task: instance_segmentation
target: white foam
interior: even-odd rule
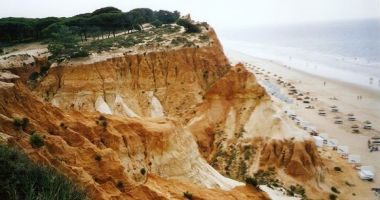
[[[310,52],[306,50],[301,50],[297,48],[287,47],[282,47],[237,41],[230,41],[228,40],[223,43],[226,47],[225,51],[230,57],[236,54],[240,54],[245,57],[245,61],[253,57],[274,60],[294,69],[315,75],[361,86],[375,90],[380,90],[380,71],[378,67],[378,63],[372,63],[372,64],[357,62],[359,61],[352,62],[348,59],[332,55],[327,55],[315,52]]]

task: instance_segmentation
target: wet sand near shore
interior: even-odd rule
[[[330,138],[334,138],[338,140],[338,145],[345,145],[349,147],[349,153],[361,155],[361,165],[369,165],[375,167],[375,180],[371,183],[371,187],[380,187],[380,151],[370,152],[368,148],[367,141],[374,136],[380,136],[380,92],[366,89],[358,86],[333,80],[327,79],[309,74],[284,66],[284,64],[273,61],[256,58],[250,56],[233,50],[225,50],[231,62],[244,62],[247,66],[257,77],[261,81],[268,81],[277,86],[283,95],[294,101],[289,106],[299,117],[308,122],[317,129],[319,133],[327,133]],[[298,92],[304,94],[303,98],[307,96],[314,99],[309,103],[303,103],[303,100],[299,101],[292,95],[288,95],[290,88],[278,83],[279,76],[283,81],[292,85]],[[370,121],[374,130],[368,130],[362,129],[366,120]],[[358,125],[360,133],[352,133],[352,125]],[[348,114],[354,114],[356,121],[348,121]],[[319,109],[325,109],[326,116],[319,116]],[[339,112],[331,112],[331,106],[336,106]],[[336,124],[335,121],[339,118],[343,124]],[[313,106],[315,109],[306,109],[307,106]],[[360,100],[358,96],[362,96]]]

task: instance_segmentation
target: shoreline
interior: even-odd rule
[[[316,74],[298,69],[299,68],[290,67],[290,69],[299,73],[315,77],[315,78],[324,79],[335,83],[340,85],[344,87],[347,86],[354,89],[363,90],[370,93],[379,93],[379,98],[380,96],[380,89],[376,89],[364,86],[365,85],[360,85],[349,82],[344,81],[327,77],[326,77]],[[225,50],[227,55],[228,54],[230,54],[227,52],[234,52],[242,55],[245,56],[249,59],[265,61],[284,66],[285,65],[282,61],[278,61],[273,59],[261,58],[256,56],[252,56],[248,54],[234,49],[226,48]],[[228,55],[226,56],[229,57]]]
[[[318,76],[356,85],[365,87],[375,91],[380,92],[380,69],[377,67],[379,63],[376,62],[372,63],[362,63],[352,58],[344,57],[315,51],[311,51],[293,47],[267,45],[259,43],[253,43],[236,40],[225,40],[224,43],[225,50],[229,51],[234,50],[246,55],[269,60],[276,60],[276,61],[294,69],[298,69],[303,72]]]
[[[359,154],[361,157],[361,164],[364,166],[369,165],[375,167],[375,178],[371,186],[376,187],[380,187],[380,159],[377,158],[380,156],[380,151],[374,152],[369,152],[367,145],[367,140],[372,137],[380,134],[380,93],[351,83],[347,83],[337,80],[333,80],[315,75],[293,68],[289,69],[280,62],[274,60],[262,59],[232,50],[228,49],[225,52],[232,63],[239,62],[247,63],[249,70],[255,74],[256,78],[260,81],[266,80],[280,88],[280,92],[291,98],[294,103],[288,104],[301,118],[311,123],[312,126],[316,127],[319,133],[327,133],[330,138],[334,138],[338,140],[340,145],[345,145],[349,146],[349,154]],[[283,81],[290,83],[303,93],[309,92],[311,97],[317,98],[317,101],[311,101],[310,104],[305,104],[288,95],[288,88],[276,83],[276,77],[273,75],[281,76]],[[372,125],[375,130],[368,131],[360,128],[360,134],[355,134],[350,131],[353,124],[361,124],[366,120],[372,121]],[[352,122],[347,120],[347,113],[354,113],[358,121]],[[256,74],[254,69],[249,66],[256,66],[265,71],[265,74]],[[330,112],[330,106],[337,105],[340,111],[336,113]],[[318,115],[318,109],[322,108],[327,111],[327,116],[322,116]],[[335,124],[334,121],[337,116],[342,118],[344,124]],[[316,109],[305,109],[309,105],[313,105]],[[355,97],[359,95],[363,96],[362,101]],[[336,100],[331,100],[332,95],[338,98]]]

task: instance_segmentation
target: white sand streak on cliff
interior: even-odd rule
[[[163,117],[164,115],[163,108],[160,102],[154,95],[152,91],[150,91],[149,93],[148,91],[148,96],[152,99],[150,100],[151,108],[151,117]]]
[[[294,125],[294,123],[290,122],[288,118],[281,113],[280,102],[265,101],[260,103],[251,114],[248,120],[244,126],[245,132],[244,137],[250,138],[254,137],[265,136],[271,137],[275,139],[281,139],[293,137],[297,139],[310,139],[308,135],[302,130]]]
[[[115,105],[119,105],[121,106],[123,110],[123,114],[127,115],[129,117],[140,117],[131,109],[130,109],[128,105],[124,102],[122,97],[119,95],[117,95],[115,99],[114,105],[115,103]]]
[[[103,97],[99,96],[98,97],[95,103],[95,110],[101,112],[99,113],[108,114],[112,114],[112,112],[108,104],[104,101]]]
[[[260,185],[260,189],[267,193],[272,200],[298,200],[302,199],[298,197],[293,197],[285,195],[282,191],[277,190],[267,187],[269,186],[264,185]]]
[[[232,107],[231,107],[229,112],[227,116],[225,128],[225,132],[227,136],[227,139],[230,139],[234,137],[235,130],[236,126],[236,112],[234,108]]]
[[[177,131],[169,136],[166,140],[169,142],[167,150],[163,153],[155,153],[152,157],[152,168],[153,172],[163,177],[172,178],[189,181],[198,185],[204,186],[208,188],[220,188],[224,190],[228,190],[243,184],[234,180],[224,177],[207,163],[200,154],[196,143],[192,135],[189,131],[181,129],[181,131]]]
[[[59,99],[58,98],[54,98],[51,100],[51,104],[56,107],[59,107],[60,103],[59,104]]]

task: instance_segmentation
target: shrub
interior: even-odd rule
[[[98,122],[97,123],[102,126],[103,126],[104,129],[107,128],[108,124],[107,119],[102,115],[98,118]]]
[[[89,56],[89,53],[87,49],[82,47],[80,47],[74,51],[70,54],[70,58],[86,57]]]
[[[254,177],[260,185],[273,184],[275,182],[279,183],[278,179],[277,181],[275,174],[277,173],[274,170],[274,168],[268,168],[270,169],[266,171],[262,170],[258,170],[254,175]]]
[[[200,35],[199,38],[201,41],[208,41],[209,40],[209,36],[207,35]]]
[[[108,122],[106,121],[100,121],[100,125],[104,127],[102,128],[107,128],[108,124]]]
[[[20,128],[23,124],[23,123],[22,119],[18,118],[14,118],[13,121],[14,126]]]
[[[74,35],[74,31],[69,28],[69,27],[62,25],[63,26],[59,26],[56,32],[52,33],[52,38],[50,42],[49,41],[48,49],[51,54],[51,58],[60,62],[66,59],[74,58],[79,57],[85,57],[89,55],[87,49],[80,45],[79,42],[78,38]]]
[[[156,19],[156,20],[151,23],[151,24],[157,28],[158,27],[162,26],[162,22],[160,20]]]
[[[201,31],[200,27],[194,24],[193,24],[189,21],[185,19],[178,19],[177,22],[177,24],[184,27],[187,34],[188,33],[200,33]]]
[[[20,129],[25,130],[29,123],[29,119],[24,117],[25,118],[19,119],[21,118],[14,118],[13,124],[15,124],[13,125]]]
[[[41,66],[40,71],[40,75],[45,75],[48,71],[50,68],[51,67],[47,64],[44,64],[46,65]]]
[[[33,148],[39,148],[43,146],[44,144],[44,139],[39,135],[40,134],[34,133],[30,136],[29,141]]]
[[[342,172],[341,168],[337,166],[338,167],[334,167],[334,170],[338,172]]]
[[[252,145],[248,145],[244,146],[244,160],[249,160],[252,156],[253,152],[252,151]]]
[[[67,126],[62,122],[61,121],[60,126],[61,128],[66,129],[67,129]]]
[[[189,192],[187,191],[183,193],[184,197],[189,200],[192,200],[193,199],[193,195]]]
[[[294,192],[290,190],[286,190],[287,195],[290,196],[294,196]]]
[[[246,184],[252,185],[253,186],[257,188],[258,186],[258,182],[255,178],[249,177],[245,179]]]
[[[246,173],[247,173],[248,167],[245,161],[243,160],[240,161],[239,170],[239,174],[241,177],[245,177]]]
[[[306,197],[305,190],[302,186],[297,190],[297,193],[301,195],[302,197]]]
[[[100,115],[98,119],[101,121],[103,121],[107,119],[102,115]]]
[[[120,179],[118,182],[117,180],[116,187],[120,190],[124,189],[124,184]]]
[[[30,74],[29,79],[30,80],[32,80],[33,81],[38,79],[39,77],[39,73],[38,72],[34,72]]]
[[[337,199],[337,195],[333,194],[330,194],[329,197],[330,200],[336,200]]]
[[[173,39],[172,38],[171,44],[178,46],[177,45],[185,44],[189,43],[188,39],[184,37],[177,37]]]
[[[45,167],[39,166],[28,159],[26,155],[18,150],[4,145],[0,145],[0,189],[0,195],[1,199],[36,199],[43,200],[54,199],[77,200],[84,200],[88,199],[85,192],[60,173],[49,167]]]
[[[294,194],[298,194],[305,198],[306,197],[305,190],[301,185],[297,184],[296,186],[292,185],[291,185],[289,189],[290,189],[290,191]]]
[[[140,171],[140,172],[143,176],[144,174],[145,176],[146,170],[145,168],[141,168]]]
[[[99,162],[100,160],[101,162],[101,158],[102,159],[100,155],[96,154],[98,155],[95,155],[95,160]]]
[[[337,188],[333,186],[332,188],[331,186],[331,191],[333,191],[335,193],[339,194],[340,192]]]

